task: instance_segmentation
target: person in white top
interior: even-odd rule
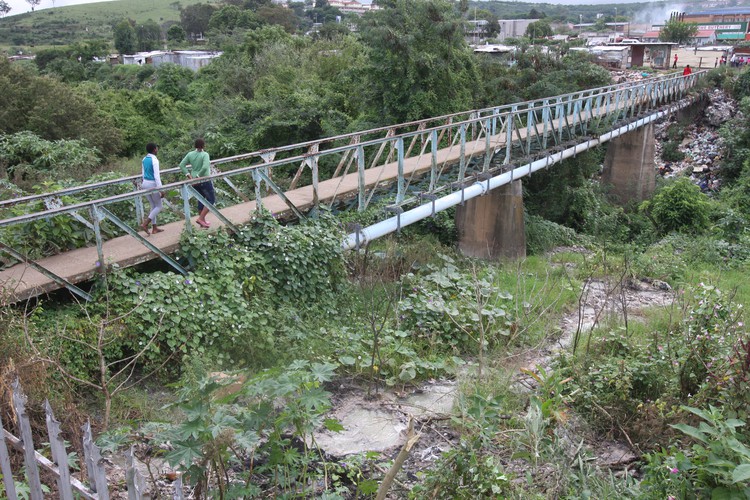
[[[159,161],[155,154],[158,152],[158,144],[150,143],[146,145],[147,154],[142,161],[142,189],[150,189],[162,187],[159,166]],[[164,195],[162,192],[154,191],[146,195],[151,207],[151,210],[148,216],[141,225],[141,228],[148,234],[158,233],[164,231],[157,226],[157,216],[162,208],[162,199]],[[149,233],[149,225],[151,225],[151,230]]]

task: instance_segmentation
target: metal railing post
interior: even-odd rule
[[[396,204],[400,203],[404,200],[405,196],[404,160],[404,142],[402,137],[399,137],[396,141],[395,147],[397,151],[397,166],[398,170],[397,177],[397,187]]]

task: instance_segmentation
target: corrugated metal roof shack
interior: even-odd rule
[[[210,63],[215,58],[220,56],[222,52],[194,51],[183,50],[185,51],[164,51],[142,52],[131,55],[123,55],[123,64],[152,65],[156,67],[161,64],[168,63],[176,64],[190,69],[196,71]]]
[[[625,45],[631,48],[630,60],[625,67],[639,67],[649,65],[656,68],[668,68],[671,60],[671,54],[672,50],[678,44],[667,42],[644,42],[640,43],[633,43]],[[624,45],[622,44],[608,44],[611,46]]]

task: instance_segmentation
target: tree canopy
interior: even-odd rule
[[[526,28],[525,35],[533,40],[535,39],[549,37],[547,36],[552,36],[553,32],[552,28],[548,21],[544,20],[541,20],[530,23]]]
[[[131,22],[126,19],[122,19],[114,28],[114,44],[117,51],[121,54],[132,54],[136,52],[138,42],[135,30]]]
[[[210,19],[217,8],[210,4],[199,3],[187,6],[181,9],[180,14],[180,23],[184,30],[192,37],[208,31]]]
[[[153,20],[150,19],[145,22],[140,24],[136,27],[137,47],[139,51],[151,51],[159,48],[162,37],[160,26]]]
[[[449,2],[442,0],[395,0],[394,4],[363,16],[361,24],[362,39],[370,49],[367,89],[363,89],[371,103],[371,109],[381,117],[392,122],[406,121],[444,114],[462,109],[469,109],[473,101],[473,92],[478,76],[473,56],[463,39],[464,31],[463,22]]]
[[[679,21],[675,19],[670,19],[662,28],[659,34],[659,40],[666,42],[672,42],[680,44],[687,44],[697,33],[698,29],[696,24]]]

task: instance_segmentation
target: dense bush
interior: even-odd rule
[[[342,282],[344,272],[339,235],[334,225],[326,219],[285,228],[268,216],[262,216],[235,238],[223,232],[197,232],[185,235],[181,246],[179,261],[194,268],[188,276],[167,272],[136,273],[124,272],[110,275],[98,295],[98,300],[86,316],[76,312],[70,322],[79,324],[72,330],[86,332],[94,317],[122,316],[109,341],[109,349],[124,356],[140,355],[144,365],[155,368],[168,359],[188,353],[198,353],[221,364],[232,366],[262,365],[277,361],[277,355],[272,355],[276,333],[308,314],[313,317],[331,310]],[[62,364],[79,367],[83,358],[79,353],[81,346],[61,347],[56,353]],[[57,338],[49,345],[67,345],[67,340]],[[95,374],[96,364],[86,364]]]
[[[12,65],[6,58],[0,58],[0,133],[11,134],[24,131],[29,131],[46,140],[70,139],[75,140],[85,140],[89,146],[94,147],[106,155],[119,153],[122,139],[119,131],[114,125],[111,117],[101,112],[88,97],[65,84],[51,78],[39,76],[17,65]]]
[[[101,162],[101,152],[95,148],[89,147],[85,140],[63,140],[51,141],[45,140],[31,132],[26,131],[13,134],[0,134],[0,172],[4,173],[8,179],[20,186],[28,186],[44,180],[72,177],[83,179],[90,177]]]
[[[568,246],[573,245],[580,241],[574,230],[564,226],[547,220],[541,217],[526,213],[524,221],[526,240],[527,253],[533,255],[541,254],[558,246]]]
[[[429,345],[448,352],[477,352],[482,341],[488,346],[496,345],[512,336],[518,326],[509,309],[511,294],[494,289],[492,275],[474,275],[462,273],[448,257],[444,257],[446,264],[439,269],[429,265],[421,275],[409,274],[404,277],[402,285],[404,292],[398,307],[402,325]]]
[[[681,161],[685,159],[685,153],[679,150],[679,143],[675,142],[667,142],[663,144],[662,149],[661,157],[664,161],[671,162],[677,162]]]
[[[748,385],[748,337],[741,320],[742,307],[713,286],[701,284],[679,297],[680,321],[667,326],[666,330],[657,328],[641,336],[628,335],[618,330],[591,333],[586,349],[579,362],[568,360],[568,369],[580,391],[575,400],[576,407],[602,432],[611,431],[614,427],[644,448],[657,449],[668,444],[669,437],[674,435],[668,425],[682,421],[684,415],[679,409],[679,404],[695,406],[721,405],[729,415],[743,415],[747,410],[750,399],[742,392]]]
[[[701,191],[699,187],[694,184],[687,178],[682,177],[665,186],[655,194],[652,201],[644,203],[644,209],[651,215],[658,230],[662,235],[674,231],[681,231],[694,234],[703,232],[708,228],[711,205],[708,199]]]

